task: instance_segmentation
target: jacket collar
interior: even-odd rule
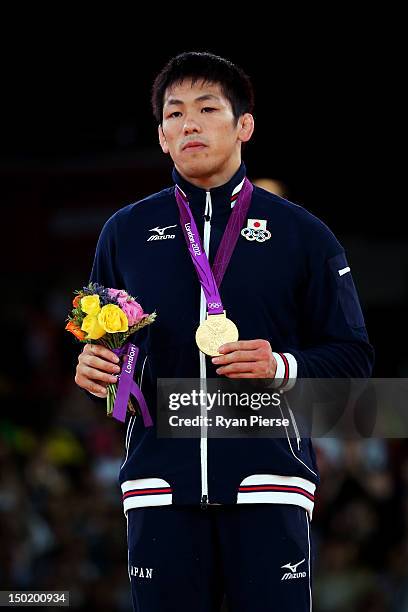
[[[223,185],[210,189],[211,200],[214,213],[219,209],[229,211],[241,188],[246,174],[246,169],[245,165],[242,161],[240,166],[236,173],[232,176],[230,180]],[[199,209],[204,208],[206,201],[206,197],[207,191],[190,183],[182,177],[178,171],[174,168],[172,174],[173,179],[175,183],[183,192],[187,198],[191,207]]]

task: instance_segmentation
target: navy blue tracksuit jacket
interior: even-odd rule
[[[269,340],[282,369],[281,384],[285,386],[292,377],[370,377],[373,361],[373,349],[369,343],[362,313],[343,247],[324,223],[303,208],[255,186],[247,218],[266,221],[271,238],[261,242],[240,236],[220,288],[221,297],[228,317],[236,323],[242,340],[261,338]],[[216,378],[215,367],[198,349],[194,340],[196,329],[206,314],[200,285],[181,231],[178,209],[173,186],[117,211],[105,224],[98,242],[91,279],[107,287],[123,288],[136,298],[147,312],[157,311],[157,320],[136,339],[140,349],[135,378],[139,383],[155,419],[157,378]],[[299,441],[295,422],[292,417],[284,439],[157,439],[155,428],[144,429],[141,418],[128,415],[123,462],[119,476],[125,512],[133,508],[164,505],[260,503],[287,504],[303,507],[311,517],[318,474],[311,440],[304,438]],[[187,196],[211,264],[246,172],[243,164],[229,182],[207,192],[187,182],[174,170],[173,178]]]

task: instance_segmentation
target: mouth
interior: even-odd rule
[[[206,144],[205,146],[202,142],[196,141],[192,141],[188,143],[181,149],[184,151],[188,150],[189,151],[197,151],[206,148]]]

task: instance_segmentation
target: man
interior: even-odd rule
[[[302,208],[248,183],[241,157],[241,146],[249,141],[254,130],[252,86],[240,68],[223,59],[207,53],[184,53],[170,60],[155,80],[152,99],[161,149],[174,160],[173,186],[116,212],[105,225],[98,242],[91,280],[110,287],[123,288],[140,300],[146,312],[157,311],[157,320],[137,342],[140,349],[136,375],[151,410],[155,416],[157,378],[232,378],[267,379],[284,394],[299,377],[369,377],[374,356],[342,245],[322,222]],[[311,611],[311,553],[310,525],[318,476],[311,440],[299,436],[293,413],[284,408],[290,424],[280,439],[209,439],[204,432],[200,439],[158,439],[154,428],[145,429],[139,417],[128,416],[124,460],[119,475],[128,527],[129,573],[135,610],[162,612],[173,610],[218,610],[225,591],[229,609],[235,612]],[[115,381],[119,368],[115,355],[103,347],[86,345],[78,361],[76,384],[100,398],[106,396],[106,384]],[[219,356],[209,357],[194,342],[197,328],[226,315],[238,327],[240,339],[220,343]],[[204,274],[207,256],[213,273]],[[244,213],[239,226],[229,223]]]

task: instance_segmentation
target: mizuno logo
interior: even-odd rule
[[[177,226],[175,225],[171,225],[173,226],[169,226],[162,228],[156,227],[149,230],[150,231],[155,231],[161,236],[163,235],[165,230],[168,229],[175,227]]]
[[[148,231],[152,232],[156,232],[158,233],[151,236],[147,239],[147,241],[160,240],[169,239],[173,239],[175,238],[175,234],[165,234],[165,230],[172,228],[177,227],[177,225],[170,225],[172,226],[167,226],[162,228],[158,227],[153,228]]]
[[[296,571],[299,565],[300,565],[306,560],[304,559],[299,562],[295,564],[288,563],[280,567],[283,569],[288,569],[291,571],[286,573],[282,576],[281,581],[299,578],[303,578],[307,575],[305,571],[301,572]]]
[[[289,569],[294,573],[295,573],[298,566],[302,564],[305,560],[304,558],[303,560],[299,562],[296,564],[291,564],[289,563],[283,566],[280,567],[283,569]]]

